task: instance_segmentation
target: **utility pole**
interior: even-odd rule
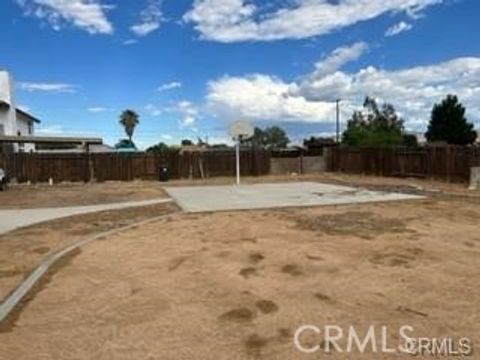
[[[338,99],[336,101],[336,140],[337,144],[340,143],[340,101],[342,100]]]

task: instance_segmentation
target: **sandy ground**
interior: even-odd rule
[[[55,184],[53,187],[45,184],[10,186],[8,190],[0,193],[0,209],[18,209],[73,206],[92,205],[120,202],[147,200],[157,198],[166,197],[165,193],[162,189],[162,184],[158,182],[148,182],[138,181],[136,182],[73,183]]]
[[[468,337],[480,347],[480,235],[478,223],[480,208],[478,198],[439,194],[421,201],[263,211],[231,212],[191,215],[175,214],[164,220],[89,245],[63,265],[26,305],[13,324],[0,333],[0,358],[5,359],[344,359],[407,359],[412,357],[380,354],[342,354],[336,351],[331,353],[301,354],[294,347],[292,339],[297,328],[308,323],[316,326],[337,325],[347,330],[353,324],[359,332],[366,332],[369,326],[389,325],[388,344],[397,347],[399,326],[406,325],[414,327],[414,337]],[[301,339],[306,346],[321,343],[321,339],[311,334]],[[377,186],[406,186],[370,178],[366,183]]]
[[[119,202],[137,201],[163,197],[167,196],[162,187],[166,185],[171,186],[180,186],[225,185],[234,183],[234,178],[220,177],[201,180],[176,180],[165,183],[153,181],[88,183],[65,183],[52,186],[45,184],[24,185],[10,186],[8,191],[0,192],[0,209],[16,209],[54,207],[91,205]],[[415,191],[419,188],[430,190],[440,190],[459,193],[465,193],[468,184],[448,184],[444,182],[415,179],[381,178],[367,176],[332,173],[322,173],[313,175],[291,176],[246,177],[241,180],[245,183],[269,183],[295,181],[312,181],[325,182],[349,186],[363,186],[380,188],[385,187],[393,191]]]
[[[50,253],[58,250],[76,241],[85,237],[131,224],[164,214],[175,212],[179,209],[173,204],[161,204],[151,206],[101,212],[65,218],[20,229],[0,236],[0,300],[5,298],[26,275],[45,257]]]

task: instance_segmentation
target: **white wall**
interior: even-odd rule
[[[13,93],[13,82],[8,72],[0,70],[0,99],[10,105],[9,109],[0,110],[0,124],[2,124],[4,128],[5,135],[16,135],[17,130],[16,119],[16,105]]]
[[[5,110],[1,109],[0,110],[0,135],[6,135],[6,133],[7,113]]]
[[[21,135],[24,136],[34,135],[34,130],[33,132],[34,125],[32,120],[26,116],[20,113],[17,113],[17,135],[19,131]],[[33,144],[25,144],[24,143],[22,150],[26,152],[30,152],[35,151],[35,145]],[[33,124],[30,128],[29,124]],[[18,151],[18,144],[16,148]],[[31,134],[30,132],[31,129]]]
[[[0,110],[0,124],[3,125],[4,135],[16,136],[19,132],[23,135],[33,135],[33,125],[32,128],[32,134],[29,133],[29,123],[32,121],[27,117],[21,114],[17,114],[16,109],[16,104],[14,94],[14,83],[12,78],[8,72],[0,69],[0,100],[10,105],[8,109],[4,109]],[[26,152],[30,152],[35,150],[34,144],[25,144],[20,146],[16,144],[14,146],[14,151],[18,151],[21,150]]]
[[[3,70],[0,70],[0,100],[6,101],[6,102],[10,103],[11,99],[11,90],[10,92],[11,86],[10,87],[11,82],[11,78],[8,72]]]
[[[28,117],[20,113],[17,113],[17,133],[20,132],[22,136],[34,135],[33,126],[30,129],[30,126],[28,126],[34,122]]]

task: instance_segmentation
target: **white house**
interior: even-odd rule
[[[4,135],[9,136],[33,136],[35,124],[41,123],[38,119],[24,111],[18,108],[17,108],[14,95],[14,84],[12,78],[8,72],[0,69],[0,136]],[[32,144],[20,144],[18,145],[14,145],[14,151],[19,152],[30,152],[35,150],[35,146]]]

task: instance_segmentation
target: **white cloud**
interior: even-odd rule
[[[182,101],[162,108],[156,105],[152,104],[147,104],[144,108],[147,113],[151,116],[159,116],[163,114],[176,114],[179,118],[179,124],[181,128],[192,128],[195,124],[197,120],[200,115],[200,109],[193,103],[189,101]]]
[[[98,132],[94,129],[84,129],[80,131],[73,131],[64,127],[63,125],[46,125],[40,124],[35,130],[36,135],[49,136],[54,136],[77,137],[98,137]]]
[[[284,7],[273,11],[269,10],[268,4],[263,8],[245,0],[195,0],[192,9],[184,15],[184,21],[191,23],[204,39],[222,42],[255,41],[268,41],[284,39],[298,39],[327,34],[339,29],[364,21],[376,18],[384,14],[403,11],[409,14],[417,14],[427,7],[441,3],[445,0],[384,0],[380,1],[364,0],[303,0],[287,1]]]
[[[133,25],[131,28],[132,32],[139,36],[144,36],[158,29],[159,29],[160,25],[158,22],[145,22],[147,23],[136,24],[138,25]]]
[[[55,30],[60,30],[64,23],[70,23],[77,27],[82,29],[92,34],[113,34],[114,30],[113,26],[106,17],[105,11],[113,7],[104,5],[98,0],[16,0],[19,5],[24,9],[26,14],[35,17],[47,20]]]
[[[199,115],[199,111],[197,107],[192,103],[188,101],[181,101],[175,106],[175,111],[179,113],[181,117],[179,123],[181,127],[190,127],[194,126]]]
[[[155,105],[153,104],[147,104],[144,108],[147,113],[151,116],[160,116],[163,112],[163,110]]]
[[[208,86],[207,105],[209,109],[219,116],[231,120],[235,119],[260,120],[301,121],[309,122],[324,121],[334,112],[334,105],[327,102],[315,101],[309,101],[304,97],[291,94],[297,91],[296,83],[288,84],[279,79],[267,75],[255,74],[244,77],[226,77],[210,82]]]
[[[396,24],[391,27],[385,32],[385,36],[387,37],[391,37],[399,34],[403,32],[411,30],[413,27],[412,25],[403,21],[401,22]]]
[[[390,71],[369,67],[350,73],[339,71],[326,75],[314,71],[295,82],[289,83],[277,78],[259,74],[242,77],[224,77],[209,83],[206,101],[208,107],[213,114],[227,119],[236,118],[245,118],[253,121],[268,120],[303,122],[332,122],[335,118],[335,99],[342,99],[342,117],[350,116],[352,111],[361,105],[366,94],[375,97],[380,101],[391,102],[405,118],[407,127],[412,130],[423,129],[429,118],[432,106],[448,94],[456,94],[467,108],[467,117],[480,125],[480,58],[471,57],[454,59],[443,63]]]
[[[334,50],[331,54],[315,64],[315,76],[322,76],[330,74],[341,68],[344,65],[349,62],[356,60],[368,49],[368,45],[363,42],[359,42],[349,46],[341,47]]]
[[[58,83],[42,83],[24,82],[19,84],[20,88],[23,90],[31,92],[42,92],[63,93],[76,93],[76,86],[70,84]]]
[[[148,5],[140,14],[140,22],[130,27],[131,31],[138,36],[145,36],[159,29],[163,20],[163,14],[161,8],[161,1],[157,0],[149,0]]]
[[[35,129],[35,133],[38,135],[53,135],[58,136],[62,135],[64,136],[68,134],[68,131],[61,125],[52,125],[48,126],[41,124]]]
[[[128,39],[124,41],[123,40],[123,44],[127,46],[130,45],[132,45],[138,43],[138,40],[134,39]]]
[[[424,125],[428,119],[433,104],[440,101],[443,97],[450,93],[457,94],[464,103],[470,110],[468,115],[474,115],[480,103],[480,58],[460,58],[437,64],[410,68],[393,71],[386,71],[372,67],[368,67],[353,74],[348,74],[340,72],[321,78],[313,78],[300,86],[298,94],[312,101],[330,99],[334,96],[345,99],[346,104],[359,104],[365,95],[373,96],[381,100],[393,103],[406,119],[408,124],[412,127]]]
[[[177,81],[176,81],[168,83],[164,84],[163,84],[157,88],[158,91],[162,91],[161,92],[175,89],[180,88],[182,87],[182,83]]]
[[[335,119],[336,105],[329,99],[311,101],[299,93],[303,84],[309,84],[316,79],[323,78],[333,73],[349,62],[358,59],[368,48],[367,44],[359,42],[352,45],[338,48],[315,64],[315,69],[312,73],[302,77],[298,82],[286,83],[280,79],[267,75],[255,74],[244,77],[224,77],[208,84],[207,106],[220,116],[230,119],[237,118],[243,118],[253,120],[271,120],[312,122],[331,121]]]
[[[109,109],[102,107],[91,107],[87,109],[88,112],[95,113],[101,113],[106,111]]]

